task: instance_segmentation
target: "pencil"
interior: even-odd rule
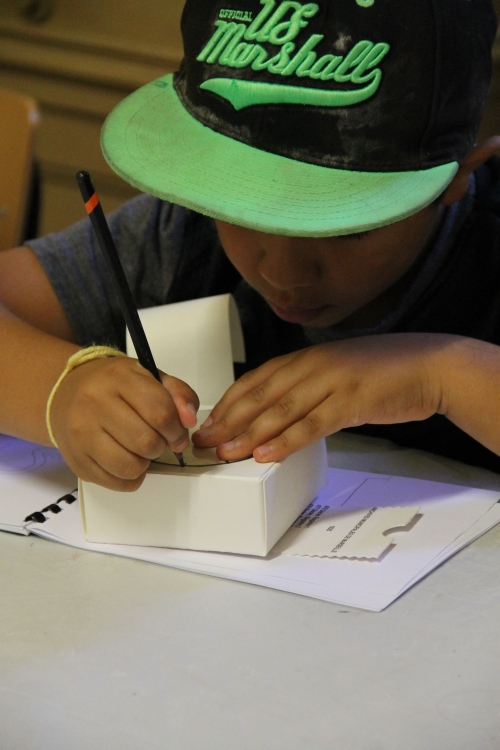
[[[161,383],[161,379],[157,368],[138,313],[110,231],[97,194],[94,188],[90,174],[85,171],[79,171],[75,176],[88,214],[106,264],[114,290],[117,296],[124,319],[136,351],[139,362],[146,369]],[[182,468],[185,464],[182,453],[174,453]]]

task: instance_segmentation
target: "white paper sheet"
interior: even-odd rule
[[[402,544],[393,557],[389,555],[381,562],[374,565],[366,562],[335,559],[308,558],[285,555],[270,556],[265,559],[213,553],[203,553],[155,548],[143,548],[120,545],[103,545],[87,543],[84,538],[76,506],[71,506],[62,514],[51,519],[50,523],[38,527],[32,523],[32,528],[41,536],[84,549],[138,559],[190,571],[264,586],[350,606],[377,611],[382,610],[427,573],[470,541],[469,532],[483,533],[500,521],[500,506],[498,502],[486,512],[480,521],[442,549],[439,556],[434,556],[435,549],[419,550],[419,555],[413,550],[403,551]]]
[[[27,473],[18,472],[19,468],[28,467],[33,446],[10,438],[0,438],[0,446],[3,441],[11,442],[10,451],[17,474],[16,494],[9,496],[13,486],[4,481],[7,475],[0,473],[0,527],[6,528],[6,520],[12,530],[21,533],[35,533],[46,538],[86,550],[128,557],[195,572],[291,592],[379,612],[439,564],[500,521],[499,491],[484,490],[407,478],[331,469],[328,486],[319,496],[320,501],[339,508],[356,506],[356,510],[373,507],[372,490],[377,490],[380,503],[385,496],[401,505],[419,505],[422,516],[409,534],[401,533],[394,549],[386,556],[376,562],[276,554],[272,552],[264,559],[234,555],[118,545],[87,543],[84,537],[77,503],[64,506],[57,516],[47,511],[45,523],[23,523],[24,517],[73,488],[72,476],[62,472],[52,485],[54,493],[49,499],[42,481],[38,493],[35,478],[40,467]]]
[[[24,521],[26,516],[56,501],[58,497],[76,488],[77,479],[64,462],[56,449],[50,448],[0,435],[0,530],[27,534]]]

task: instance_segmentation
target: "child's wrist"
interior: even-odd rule
[[[441,340],[439,348],[431,356],[433,381],[435,389],[439,392],[438,396],[439,402],[437,413],[449,418],[457,399],[462,400],[464,396],[463,390],[464,384],[471,362],[470,339],[457,335],[437,334]]]
[[[101,359],[127,356],[122,352],[114,348],[106,346],[91,346],[80,350],[73,354],[67,361],[66,366],[53,387],[47,401],[46,410],[46,425],[48,434],[53,445],[57,448],[58,446],[53,432],[51,420],[51,412],[54,399],[59,388],[66,377],[71,371],[83,364],[97,359]]]

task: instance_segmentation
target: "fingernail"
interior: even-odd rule
[[[186,408],[190,411],[196,416],[197,414],[197,410],[195,406],[195,405],[190,402],[186,402]]]
[[[208,439],[211,435],[212,434],[211,430],[207,429],[201,429],[193,433],[199,438],[202,440]]]
[[[268,445],[264,445],[257,448],[256,447],[256,452],[258,452],[261,457],[264,457],[268,455],[272,451],[272,447]]]
[[[222,445],[222,448],[229,452],[234,451],[237,446],[237,442],[233,440]]]
[[[212,416],[209,416],[203,423],[200,428],[204,428],[209,427],[213,424],[214,420]]]

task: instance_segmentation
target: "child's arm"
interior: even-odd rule
[[[260,462],[279,460],[320,438],[344,428],[368,424],[386,424],[426,419],[436,413],[443,414],[461,429],[495,453],[500,454],[500,347],[464,337],[436,334],[403,333],[359,338],[317,346],[273,360],[243,377],[229,389],[212,413],[214,423],[195,436],[195,442],[202,447],[219,446],[218,453],[223,459],[236,459],[252,454]]]
[[[63,380],[52,405],[52,426],[61,451],[71,467],[83,478],[115,489],[132,490],[139,486],[152,458],[158,457],[167,445],[180,450],[187,445],[187,429],[196,423],[195,411],[198,405],[196,394],[183,382],[165,376],[163,387],[133,359],[119,358],[90,362],[75,369]],[[71,327],[39,262],[31,250],[24,247],[0,253],[0,333],[2,364],[0,368],[0,432],[50,445],[45,420],[45,412],[48,396],[71,355],[78,350]]]

